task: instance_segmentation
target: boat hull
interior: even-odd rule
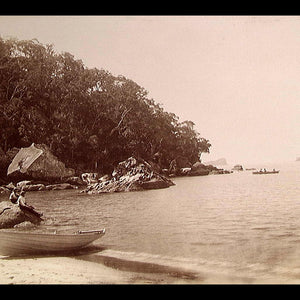
[[[4,230],[0,230],[0,255],[5,255],[12,256],[36,253],[48,253],[55,252],[72,251],[80,249],[86,246],[94,241],[98,239],[105,234],[105,229],[102,230],[78,233],[74,234],[61,234],[33,233],[23,232]]]

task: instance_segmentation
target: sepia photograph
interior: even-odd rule
[[[259,285],[300,285],[300,128],[299,124],[300,102],[300,16],[296,15],[0,15],[0,285]]]

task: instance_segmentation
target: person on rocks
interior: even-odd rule
[[[22,188],[20,195],[18,199],[18,204],[21,209],[25,209],[30,211],[32,213],[39,217],[40,217],[44,214],[42,213],[37,212],[33,206],[27,204],[25,198],[25,193],[26,193]]]
[[[18,186],[16,189],[15,187],[11,193],[9,198],[12,203],[17,204],[20,208],[20,209],[24,211],[25,210],[30,212],[36,216],[40,218],[44,214],[42,213],[37,212],[33,206],[27,204],[25,198],[25,193],[26,193],[23,189],[19,189]]]
[[[33,209],[33,207],[26,204],[25,197],[25,193],[27,193],[23,190],[21,190],[20,194],[17,201],[19,202],[17,202],[20,207],[25,206],[29,207],[29,208]]]
[[[9,197],[9,200],[14,204],[18,204],[18,199],[20,195],[21,191],[20,189],[16,187],[16,188],[13,189]]]

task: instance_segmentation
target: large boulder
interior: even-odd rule
[[[35,144],[33,143],[30,147],[22,148],[17,152],[8,168],[8,174],[10,178],[25,179],[29,178],[31,179],[49,181],[61,181],[67,178],[69,178],[75,175],[75,169],[67,168],[64,163],[59,160],[55,155],[53,155],[49,147],[43,144]]]
[[[208,175],[210,171],[209,170],[205,165],[200,162],[195,162],[197,163],[194,163],[192,167],[190,173],[189,171],[189,176],[201,176]]]
[[[10,228],[14,227],[14,226],[24,222],[28,222],[28,221],[34,224],[38,224],[40,221],[36,218],[33,216],[31,217],[26,214],[20,209],[18,205],[14,204],[9,201],[4,201],[0,202],[0,228]]]
[[[238,164],[236,165],[232,168],[232,170],[239,171],[243,171],[243,169],[242,165]]]
[[[18,205],[14,205],[14,204],[8,201],[2,201],[4,202],[0,202],[0,228],[9,228],[14,226],[15,225],[23,222],[26,221],[26,217],[19,208]]]
[[[149,189],[166,188],[174,184],[171,180],[164,176],[158,173],[153,169],[149,163],[144,160],[131,157],[126,160],[118,164],[112,173],[108,180],[100,180],[96,183],[87,185],[89,186],[83,191],[90,194],[113,192],[132,191]]]

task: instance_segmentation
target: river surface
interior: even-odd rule
[[[94,243],[105,247],[112,255],[148,261],[158,264],[167,265],[190,270],[210,278],[209,282],[217,283],[220,276],[226,277],[228,281],[246,283],[300,283],[300,162],[291,162],[279,165],[261,165],[256,167],[281,169],[279,174],[253,175],[251,171],[235,172],[231,174],[173,178],[175,185],[166,189],[93,195],[82,194],[78,190],[27,192],[27,202],[43,212],[47,220],[42,227],[45,231],[71,232],[82,230],[107,228],[105,236]]]

